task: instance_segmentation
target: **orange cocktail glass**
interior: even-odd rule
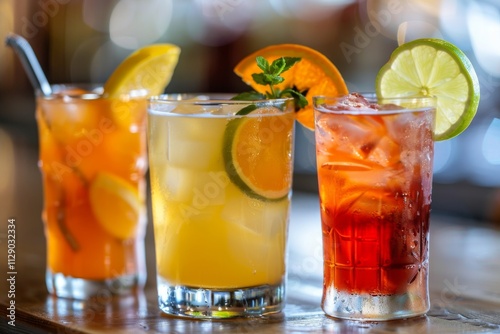
[[[406,317],[425,313],[429,307],[427,286],[429,221],[432,182],[434,102],[433,98],[396,99],[386,99],[379,101],[373,96],[366,100],[358,94],[349,97],[315,98],[317,164],[324,250],[324,285],[322,306],[326,314],[342,318],[374,320],[383,320]],[[380,103],[382,107],[373,104]]]
[[[145,195],[145,175],[147,168],[146,145],[145,141],[146,99],[125,97],[118,99],[105,98],[98,87],[79,87],[59,85],[53,87],[53,95],[46,97],[38,94],[36,115],[39,132],[39,165],[43,178],[44,200],[43,216],[47,246],[47,266],[46,281],[49,292],[61,297],[84,298],[107,291],[113,294],[123,294],[143,285],[146,277],[144,253],[144,240],[146,220]]]

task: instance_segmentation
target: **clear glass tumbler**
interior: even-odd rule
[[[39,166],[42,174],[44,199],[43,216],[47,246],[47,261],[46,282],[49,292],[60,297],[83,299],[102,294],[127,294],[144,285],[146,278],[144,240],[146,223],[145,188],[145,174],[147,170],[146,139],[146,98],[123,97],[118,99],[105,98],[100,87],[90,86],[55,85],[51,96],[37,95],[36,117],[39,131]]]
[[[367,100],[350,97],[351,101],[346,103],[346,97],[314,97],[316,150],[324,252],[324,275],[322,307],[327,315],[340,318],[362,320],[387,320],[422,315],[429,310],[428,281],[429,214],[431,202],[433,150],[433,127],[435,116],[435,99],[428,97],[377,100],[374,94],[364,96]]]
[[[220,96],[167,95],[151,99],[148,110],[148,135],[154,231],[156,252],[159,307],[167,314],[198,318],[225,318],[260,315],[278,312],[282,309],[284,301],[287,234],[290,206],[293,153],[294,119],[294,105],[292,99],[256,101],[232,101]]]

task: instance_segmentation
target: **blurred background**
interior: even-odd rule
[[[322,52],[338,67],[351,91],[369,91],[374,89],[375,76],[400,41],[424,37],[439,37],[454,43],[465,52],[475,67],[481,86],[481,100],[478,113],[471,126],[461,136],[448,141],[436,143],[433,210],[490,221],[500,221],[500,3],[495,0],[168,0],[0,0],[0,35],[3,40],[10,31],[26,38],[33,47],[50,82],[55,83],[103,83],[119,63],[135,49],[151,43],[173,43],[182,47],[181,57],[167,92],[240,92],[248,89],[232,71],[240,59],[261,47],[279,43],[295,43],[307,45]],[[36,166],[37,132],[34,114],[34,92],[13,50],[0,45],[0,193],[2,212],[8,215],[9,202],[22,200],[27,210],[41,211],[40,177]],[[312,133],[298,126],[294,185],[297,190],[316,191],[314,144]],[[27,179],[25,189],[15,182]],[[25,156],[19,152],[31,152]]]

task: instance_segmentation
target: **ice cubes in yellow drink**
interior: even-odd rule
[[[157,268],[159,279],[171,286],[183,286],[226,289],[281,284],[285,274],[285,259],[286,237],[290,203],[290,194],[294,116],[292,111],[284,112],[273,107],[258,108],[245,116],[234,115],[242,106],[200,106],[172,105],[170,113],[164,105],[161,111],[155,111],[155,105],[149,111],[149,149]]]

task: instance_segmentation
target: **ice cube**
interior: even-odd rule
[[[212,118],[207,115],[207,117],[181,117],[169,118],[168,125],[169,138],[174,141],[191,140],[214,141],[222,140],[221,139],[223,135],[227,120],[223,118]]]
[[[378,106],[375,104],[371,104],[365,97],[358,93],[352,93],[342,98],[338,99],[335,105],[328,106],[327,108],[331,110],[340,111],[344,110],[346,111],[351,110],[349,111],[362,110],[377,110]]]
[[[237,104],[226,104],[224,105],[220,105],[211,107],[209,111],[210,111],[211,114],[216,115],[234,115],[246,106],[247,105]]]
[[[225,205],[221,215],[223,219],[229,222],[239,224],[259,235],[266,238],[272,238],[275,234],[279,232],[283,233],[287,223],[289,206],[289,201],[285,199],[277,202],[264,202],[260,200],[249,197],[243,193],[237,187],[228,187]]]
[[[169,200],[171,200],[188,203],[198,210],[210,205],[219,205],[225,203],[226,193],[226,188],[229,183],[229,179],[224,171],[217,171],[203,172],[183,168],[179,168],[171,166],[166,166],[160,170],[161,191],[165,193]]]
[[[366,158],[377,144],[381,137],[383,130],[380,123],[371,117],[363,117],[352,115],[335,115],[333,119],[329,122],[330,132],[329,137],[319,143],[326,146],[326,151],[335,152],[342,152],[352,154],[352,156],[362,159]]]
[[[62,103],[57,100],[45,101],[40,107],[40,117],[42,117],[48,128],[61,144],[68,144],[75,140],[79,140],[83,137],[90,131],[99,131],[103,125],[103,121],[109,123],[108,116],[109,103],[105,100],[97,99],[83,103],[73,102]]]
[[[189,115],[192,114],[201,114],[205,113],[205,111],[202,106],[194,104],[179,104],[173,111],[174,113],[181,114]]]
[[[407,113],[401,113],[392,117],[387,117],[384,119],[386,128],[389,135],[395,140],[403,143],[407,140],[410,139],[409,136],[413,132],[412,128],[414,128],[416,124],[416,118],[414,114],[409,112]]]
[[[207,170],[220,168],[223,164],[221,155],[222,149],[221,141],[214,142],[182,140],[182,141],[169,140],[168,144],[167,157],[168,162],[178,167],[184,167],[199,170]]]
[[[400,161],[400,147],[399,143],[395,141],[391,138],[387,136],[383,136],[375,145],[368,154],[367,159],[372,162],[373,162],[381,167],[389,167],[398,164]]]

